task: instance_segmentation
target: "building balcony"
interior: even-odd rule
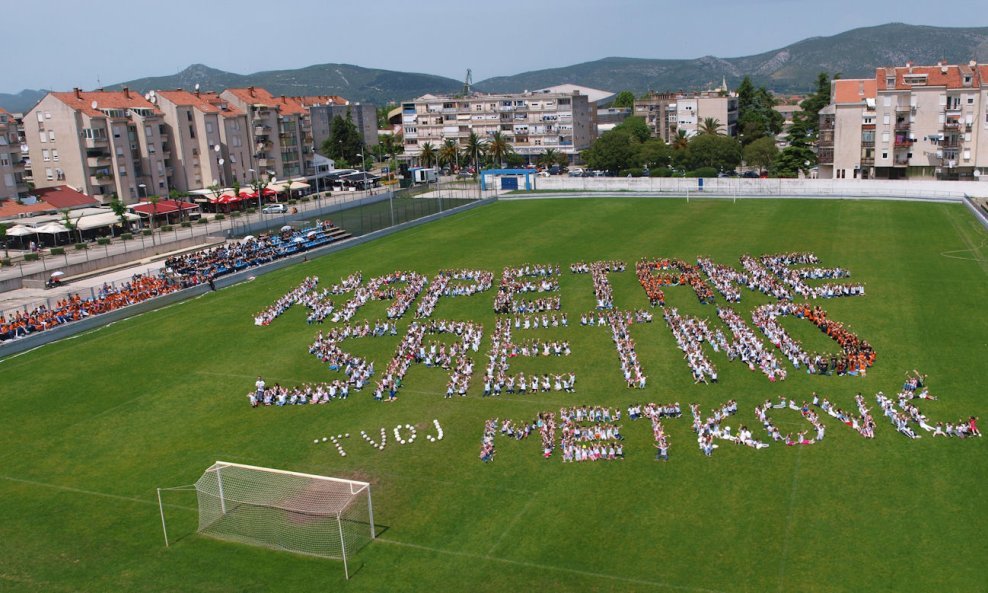
[[[111,174],[93,174],[95,175],[90,175],[89,180],[90,184],[95,186],[112,185],[114,181],[114,176]]]
[[[108,146],[108,138],[85,138],[84,144],[86,148],[99,148]]]
[[[897,131],[906,131],[910,130],[911,126],[910,122],[907,120],[904,120],[895,122],[894,129]]]
[[[266,137],[270,133],[271,129],[269,126],[256,126],[254,130],[255,136],[260,137]]]
[[[908,167],[909,165],[909,161],[906,157],[906,159],[900,159],[896,158],[892,163],[893,167]]]
[[[874,166],[875,162],[875,161],[874,157],[862,157],[861,160],[860,164],[863,166]]]
[[[832,147],[818,147],[817,159],[819,164],[833,164],[834,152]]]
[[[916,111],[916,107],[911,105],[898,105],[895,107],[895,111],[901,113],[911,113]]]
[[[959,121],[955,121],[947,120],[943,125],[943,130],[960,130],[963,124]]]
[[[914,144],[914,140],[907,138],[896,138],[894,144],[895,148],[909,148]]]

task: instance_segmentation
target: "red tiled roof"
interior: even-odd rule
[[[867,98],[876,98],[877,82],[875,79],[839,79],[834,81],[834,92],[833,103],[857,103],[862,102]]]
[[[0,200],[0,220],[11,219],[16,218],[23,214],[37,213],[56,210],[52,206],[44,202],[39,202],[29,205],[25,205],[19,204],[15,199],[8,199],[6,200]]]
[[[214,92],[191,92],[180,89],[166,91],[157,91],[156,94],[177,105],[192,106],[205,113],[218,113],[225,117],[243,115],[243,112]]]
[[[338,96],[302,96],[298,97],[280,96],[275,96],[265,89],[258,87],[249,87],[247,88],[232,88],[226,90],[242,101],[250,105],[261,104],[277,109],[282,115],[305,114],[309,106],[330,104],[341,105],[349,104],[347,100]]]
[[[917,86],[904,83],[904,77],[910,75],[926,75],[926,82],[924,86],[929,87],[964,88],[962,81],[962,68],[969,71],[969,66],[948,65],[944,66],[935,65],[931,66],[910,66],[890,68],[876,68],[877,90],[909,90]],[[895,76],[895,86],[891,88],[887,85],[887,78]]]
[[[156,213],[157,215],[166,214],[178,211],[179,209],[188,210],[198,209],[198,206],[194,204],[172,200],[160,200],[156,205],[149,203],[143,203],[129,207],[133,211],[150,215]]]
[[[160,113],[155,106],[145,99],[143,95],[133,90],[125,91],[79,91],[54,92],[50,94],[73,109],[80,111],[92,117],[105,115],[100,109],[126,109],[133,108],[148,109]],[[94,101],[98,104],[96,109],[91,108]]]
[[[66,185],[36,189],[33,193],[40,199],[57,209],[75,208],[100,204],[99,201],[92,197],[77,191]]]

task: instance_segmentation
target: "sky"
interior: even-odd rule
[[[0,92],[16,93],[23,89],[89,89],[144,77],[173,74],[195,63],[242,74],[264,70],[297,68],[319,63],[346,63],[367,67],[442,75],[460,80],[471,67],[474,81],[539,69],[565,66],[612,56],[650,58],[736,57],[769,51],[812,36],[830,36],[850,29],[895,21],[936,26],[987,26],[984,0],[955,0],[946,11],[925,0],[829,0],[825,2],[798,0],[695,0],[689,3],[666,0],[500,0],[372,0],[368,2],[332,0],[47,0],[42,3],[5,1],[7,55],[0,70]],[[972,22],[972,15],[983,15],[980,22]]]

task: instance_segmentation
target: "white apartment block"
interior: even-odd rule
[[[76,88],[70,92],[54,92],[47,95],[24,116],[24,132],[30,151],[35,186],[41,188],[68,184],[107,203],[115,193],[125,203],[135,202],[149,195],[166,195],[170,188],[167,181],[166,166],[167,152],[161,148],[167,140],[167,132],[161,112],[143,96],[125,88],[120,91],[102,91],[86,92]]]
[[[21,150],[21,139],[16,120],[12,115],[0,108],[0,201],[27,196],[28,187],[24,179],[25,163],[25,158]]]
[[[860,156],[858,177],[886,179],[923,179],[970,180],[988,176],[988,66],[971,63],[962,65],[913,66],[878,68],[872,83],[876,89],[873,103],[866,98],[857,107],[848,102],[850,91],[839,83],[856,83],[852,81],[839,81],[834,85],[831,105],[821,113],[821,140],[829,118],[833,118],[833,146],[821,142],[821,177],[850,177],[849,171],[855,164],[848,157],[856,151],[851,147],[856,144]],[[860,129],[851,124],[855,111],[861,118]],[[873,142],[873,161],[866,156]],[[848,124],[841,127],[842,114]],[[874,119],[873,133],[869,122]],[[833,160],[825,162],[830,154]]]
[[[875,79],[838,79],[831,82],[831,104],[820,111],[820,128],[818,141],[819,178],[844,178],[867,179],[874,177],[876,138],[876,97],[877,87]]]
[[[169,186],[182,191],[201,189],[214,185],[228,187],[237,183],[245,187],[256,179],[252,173],[252,151],[246,114],[215,93],[197,91],[174,90],[154,92],[150,99],[161,111],[170,133],[170,141],[167,145],[169,160],[165,162]]]
[[[572,93],[536,92],[516,94],[472,95],[463,97],[427,95],[402,104],[402,120],[405,155],[417,159],[423,144],[430,143],[438,150],[447,139],[452,139],[463,149],[471,132],[477,134],[483,142],[499,131],[504,136],[515,152],[532,162],[549,148],[567,156],[572,163],[577,160],[581,151],[589,147],[595,137],[595,105],[590,102],[587,95],[576,91]]]
[[[720,130],[724,135],[737,136],[738,101],[736,96],[725,91],[718,90],[698,93],[651,93],[635,101],[632,115],[644,118],[654,136],[670,142],[677,136],[680,130],[684,131],[689,138],[698,134],[705,119],[709,118],[716,119],[720,125]]]

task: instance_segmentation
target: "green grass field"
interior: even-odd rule
[[[868,441],[824,415],[828,430],[825,441],[810,447],[720,448],[708,459],[697,448],[686,403],[697,402],[707,411],[733,397],[741,403],[737,422],[756,427],[753,406],[768,397],[825,393],[848,409],[860,390],[874,409],[874,392],[896,393],[907,370],[926,372],[938,401],[918,404],[934,420],[952,420],[977,414],[987,426],[985,357],[988,353],[988,235],[961,205],[817,200],[686,201],[618,199],[504,201],[264,276],[257,280],[116,324],[0,363],[0,591],[260,592],[265,591],[648,591],[653,592],[988,591],[985,488],[988,483],[986,439],[905,439],[876,410],[877,438]],[[511,371],[576,371],[578,393],[480,398],[480,376],[494,320],[492,292],[440,301],[433,317],[478,321],[486,329],[469,398],[443,399],[445,373],[414,365],[396,404],[376,403],[367,388],[346,401],[307,407],[250,409],[245,396],[259,373],[269,382],[296,384],[335,377],[306,350],[319,328],[305,324],[306,311],[296,306],[267,328],[255,327],[252,316],[312,273],[326,286],[359,269],[366,279],[401,268],[431,275],[441,268],[469,267],[493,270],[524,262],[560,264],[562,305],[571,327],[530,333],[570,340],[572,357],[517,360]],[[720,370],[719,385],[696,385],[662,318],[631,330],[650,383],[645,391],[626,391],[608,329],[578,327],[577,318],[594,305],[590,275],[572,275],[568,263],[623,258],[630,270],[610,275],[619,309],[648,306],[632,268],[637,258],[706,256],[738,268],[741,254],[814,251],[824,264],[846,267],[867,286],[867,296],[819,301],[832,318],[845,322],[877,349],[878,361],[865,378],[795,374],[775,384],[718,354],[710,357]],[[172,547],[164,548],[154,488],[192,483],[216,459],[371,481],[380,536],[357,555],[358,572],[345,582],[341,563],[221,542],[197,535],[194,494],[170,493],[166,498]],[[484,421],[491,417],[530,419],[539,411],[585,403],[624,408],[635,401],[681,401],[685,416],[664,422],[672,441],[670,462],[655,463],[648,421],[624,421],[625,461],[570,464],[542,459],[538,441],[500,442],[494,463],[477,460]],[[358,437],[399,423],[419,426],[417,442],[374,450]],[[344,342],[384,368],[399,338],[388,337]],[[700,305],[688,287],[666,290],[668,304],[717,322],[713,307]],[[833,350],[837,347],[811,326],[785,324],[811,348]],[[345,459],[313,438],[349,432]],[[744,290],[738,310],[745,316],[767,297]],[[382,319],[387,302],[371,302],[355,318]],[[424,437],[434,417],[442,423],[446,438],[431,444]],[[780,425],[798,427],[796,415],[777,415]]]

